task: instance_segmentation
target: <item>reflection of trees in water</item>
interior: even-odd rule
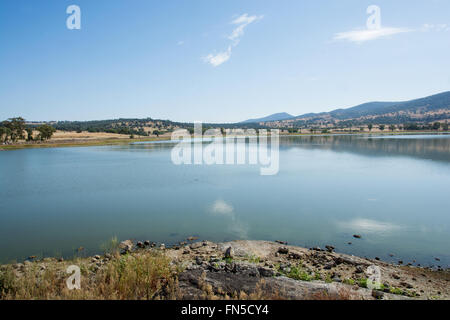
[[[316,149],[331,150],[337,152],[349,152],[359,154],[374,156],[391,156],[395,155],[402,156],[408,156],[441,161],[450,162],[450,136],[447,138],[438,137],[434,138],[423,138],[417,137],[404,139],[395,137],[381,138],[374,138],[358,136],[352,136],[318,136],[296,137],[282,137],[280,142],[282,147],[298,147],[306,149]]]
[[[313,149],[330,150],[336,152],[348,152],[358,154],[374,156],[406,156],[441,161],[450,162],[450,134],[448,137],[424,138],[417,137],[404,139],[396,137],[374,138],[351,135],[344,135],[336,136],[280,136],[280,148],[288,148],[297,147],[305,149]],[[150,151],[161,151],[170,149],[174,147],[175,143],[159,142],[161,143],[130,144],[116,150]],[[204,146],[211,142],[203,142]]]

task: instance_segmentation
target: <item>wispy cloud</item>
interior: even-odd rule
[[[376,29],[363,29],[344,32],[338,33],[334,35],[334,40],[346,40],[351,42],[362,43],[368,41],[390,36],[397,34],[409,32],[413,31],[413,30],[406,28],[383,27]]]
[[[227,50],[223,52],[212,54],[210,54],[204,58],[204,60],[213,66],[216,67],[224,63],[230,59],[232,51],[232,47],[230,45]]]
[[[445,32],[450,31],[450,25],[448,24],[424,24],[422,27],[422,31],[428,31]]]
[[[250,24],[263,18],[263,16],[249,16],[248,14],[244,14],[236,18],[230,23],[237,26],[228,37],[229,40],[233,42],[229,45],[227,50],[222,52],[210,54],[204,57],[204,61],[210,64],[215,67],[219,66],[229,60],[231,56],[233,48],[238,45],[244,33],[245,28]]]
[[[248,16],[248,14],[245,14],[232,21],[232,24],[237,25],[238,25],[233,31],[231,35],[228,38],[232,41],[235,46],[239,43],[240,39],[244,34],[244,31],[247,26],[252,23],[263,18],[263,16]]]

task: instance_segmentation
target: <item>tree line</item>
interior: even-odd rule
[[[34,141],[44,141],[50,139],[56,130],[55,128],[47,124],[37,125],[27,125],[25,119],[21,117],[14,117],[16,118],[11,118],[0,123],[0,141],[4,144],[15,143],[21,140],[25,140],[29,142]],[[39,131],[38,135],[34,138],[33,132],[34,130]]]

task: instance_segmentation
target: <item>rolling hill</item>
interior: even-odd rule
[[[450,91],[423,98],[401,102],[371,102],[345,109],[338,109],[328,112],[303,114],[299,116],[283,119],[263,120],[267,118],[256,119],[252,122],[263,122],[269,124],[277,123],[280,125],[292,125],[292,123],[301,124],[335,124],[341,122],[349,122],[361,124],[371,123],[384,124],[391,124],[413,122],[426,122],[450,120]]]

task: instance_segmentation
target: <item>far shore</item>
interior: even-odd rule
[[[129,135],[98,133],[91,133],[83,132],[79,133],[73,132],[62,132],[58,131],[50,140],[43,142],[21,142],[13,144],[8,144],[0,145],[0,151],[16,150],[34,148],[52,148],[75,147],[101,146],[114,145],[123,145],[138,142],[165,141],[170,141],[171,137],[170,133],[159,136],[138,136],[134,138],[130,138]],[[322,136],[345,135],[363,135],[367,136],[374,135],[381,136],[396,135],[416,135],[439,134],[450,134],[450,132],[422,131],[373,131],[371,132],[330,132],[324,133],[320,132],[314,133],[293,133],[283,132],[279,134],[283,136]]]

